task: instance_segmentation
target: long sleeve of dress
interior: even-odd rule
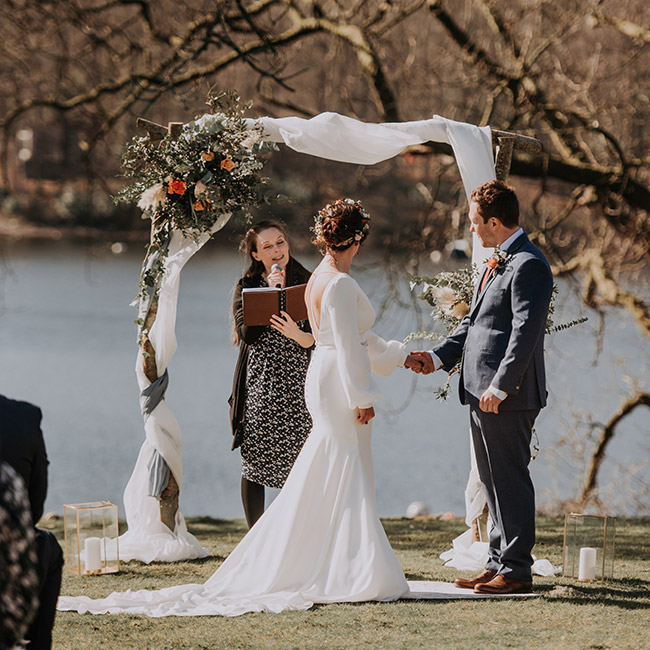
[[[367,344],[367,350],[370,361],[372,373],[382,376],[390,376],[396,367],[402,366],[406,357],[406,346],[402,342],[395,340],[386,341],[371,331],[367,331],[363,336],[366,340]]]
[[[355,281],[347,275],[342,275],[335,279],[329,293],[327,307],[329,314],[342,383],[350,408],[368,408],[381,398],[381,394],[370,372],[388,376],[405,358],[404,345],[397,341],[385,341],[370,331],[360,334],[359,327],[360,291]]]
[[[332,285],[329,289],[328,307],[341,380],[350,408],[368,408],[382,397],[371,375],[371,366],[366,344],[362,344],[358,326],[358,290],[355,282],[348,275],[340,275],[332,281]]]

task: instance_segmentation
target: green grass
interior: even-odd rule
[[[410,649],[414,648],[468,650],[503,648],[623,650],[650,647],[650,519],[617,520],[615,578],[605,583],[580,583],[562,578],[535,578],[535,589],[542,597],[528,600],[448,601],[402,601],[391,603],[338,604],[317,606],[306,612],[289,612],[278,614],[256,613],[233,618],[211,617],[173,617],[158,619],[129,615],[81,615],[70,612],[58,612],[54,632],[54,650],[110,649],[129,650],[302,649]],[[211,552],[207,559],[188,562],[145,565],[136,561],[122,565],[120,574],[92,577],[64,576],[62,594],[101,597],[118,590],[165,587],[188,582],[202,582],[210,576],[245,533],[243,520],[188,519],[188,527]],[[452,581],[457,571],[444,567],[438,556],[465,527],[462,521],[386,519],[383,523],[408,579]],[[558,565],[562,560],[563,518],[538,518],[538,543],[533,553]],[[550,593],[558,584],[571,588],[560,593]],[[53,531],[61,537],[61,528],[58,522]]]

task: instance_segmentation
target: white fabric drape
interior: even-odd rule
[[[370,165],[394,157],[407,146],[430,141],[449,143],[453,148],[467,195],[482,183],[495,178],[495,172],[490,129],[446,119],[438,116],[422,121],[376,124],[366,123],[334,113],[323,113],[309,120],[297,117],[275,118],[266,117],[248,121],[252,125],[260,122],[265,132],[265,139],[283,143],[298,152],[342,162]],[[160,522],[158,500],[147,495],[149,465],[156,449],[160,453],[181,486],[182,471],[180,427],[163,400],[145,420],[145,439],[124,495],[124,502],[129,531],[120,538],[120,555],[123,560],[138,559],[145,562],[189,559],[204,556],[207,552],[187,530],[179,507],[173,532]],[[175,324],[180,272],[187,261],[210,238],[207,234],[194,241],[173,233],[159,300],[158,314],[149,337],[155,349],[158,372],[163,373],[176,349]],[[138,355],[136,370],[141,391],[150,384],[142,372],[142,358]],[[474,241],[474,260],[480,263],[487,256]],[[229,220],[225,215],[213,228],[218,231]]]
[[[129,530],[119,538],[120,559],[124,561],[135,559],[148,563],[154,561],[166,562],[207,556],[207,551],[187,529],[181,510],[177,511],[174,532],[160,521],[159,500],[148,495],[149,477],[149,466],[156,450],[161,454],[181,487],[182,481],[181,430],[164,398],[144,420],[145,438],[133,471],[124,493],[124,507]],[[226,214],[218,219],[211,232],[200,235],[196,240],[184,237],[178,230],[172,233],[158,300],[157,316],[149,335],[155,354],[157,369],[160,376],[164,373],[177,347],[175,332],[176,313],[181,271],[187,262],[209,239],[211,235],[226,224],[230,215]],[[144,373],[142,353],[140,349],[136,362],[136,375],[141,392],[151,384]]]

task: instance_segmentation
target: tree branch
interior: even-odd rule
[[[613,437],[617,426],[623,419],[638,407],[643,406],[650,408],[650,393],[641,392],[637,392],[623,403],[604,426],[592,455],[591,461],[587,472],[587,476],[578,501],[583,510],[590,500],[594,499],[597,487],[597,481],[598,473],[604,459],[607,446]]]

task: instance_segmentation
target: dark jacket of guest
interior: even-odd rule
[[[242,288],[255,288],[261,286],[262,277],[260,273],[249,277],[245,276],[239,279],[235,287],[232,310],[235,328],[240,342],[239,354],[234,375],[232,393],[228,401],[230,405],[230,415],[233,437],[232,449],[235,449],[241,445],[244,429],[246,392],[245,388],[249,351],[251,345],[255,344],[268,326],[245,326],[243,316]],[[311,273],[291,256],[286,267],[286,287],[307,283]],[[311,331],[308,323],[306,320],[302,328],[306,331]]]
[[[10,399],[0,395],[0,444],[2,459],[12,466],[22,478],[28,492],[34,526],[42,516],[48,485],[48,461],[42,432],[40,427],[42,416],[40,408],[29,403]]]
[[[40,427],[42,416],[40,409],[30,403],[13,400],[0,395],[0,459],[10,465],[22,478],[27,489],[35,533],[36,545],[39,605],[25,637],[29,642],[29,648],[35,650],[50,650],[52,643],[52,633],[55,617],[57,601],[60,591],[63,561],[63,553],[54,535],[49,531],[34,527],[42,515],[47,491],[48,461],[42,432]]]

